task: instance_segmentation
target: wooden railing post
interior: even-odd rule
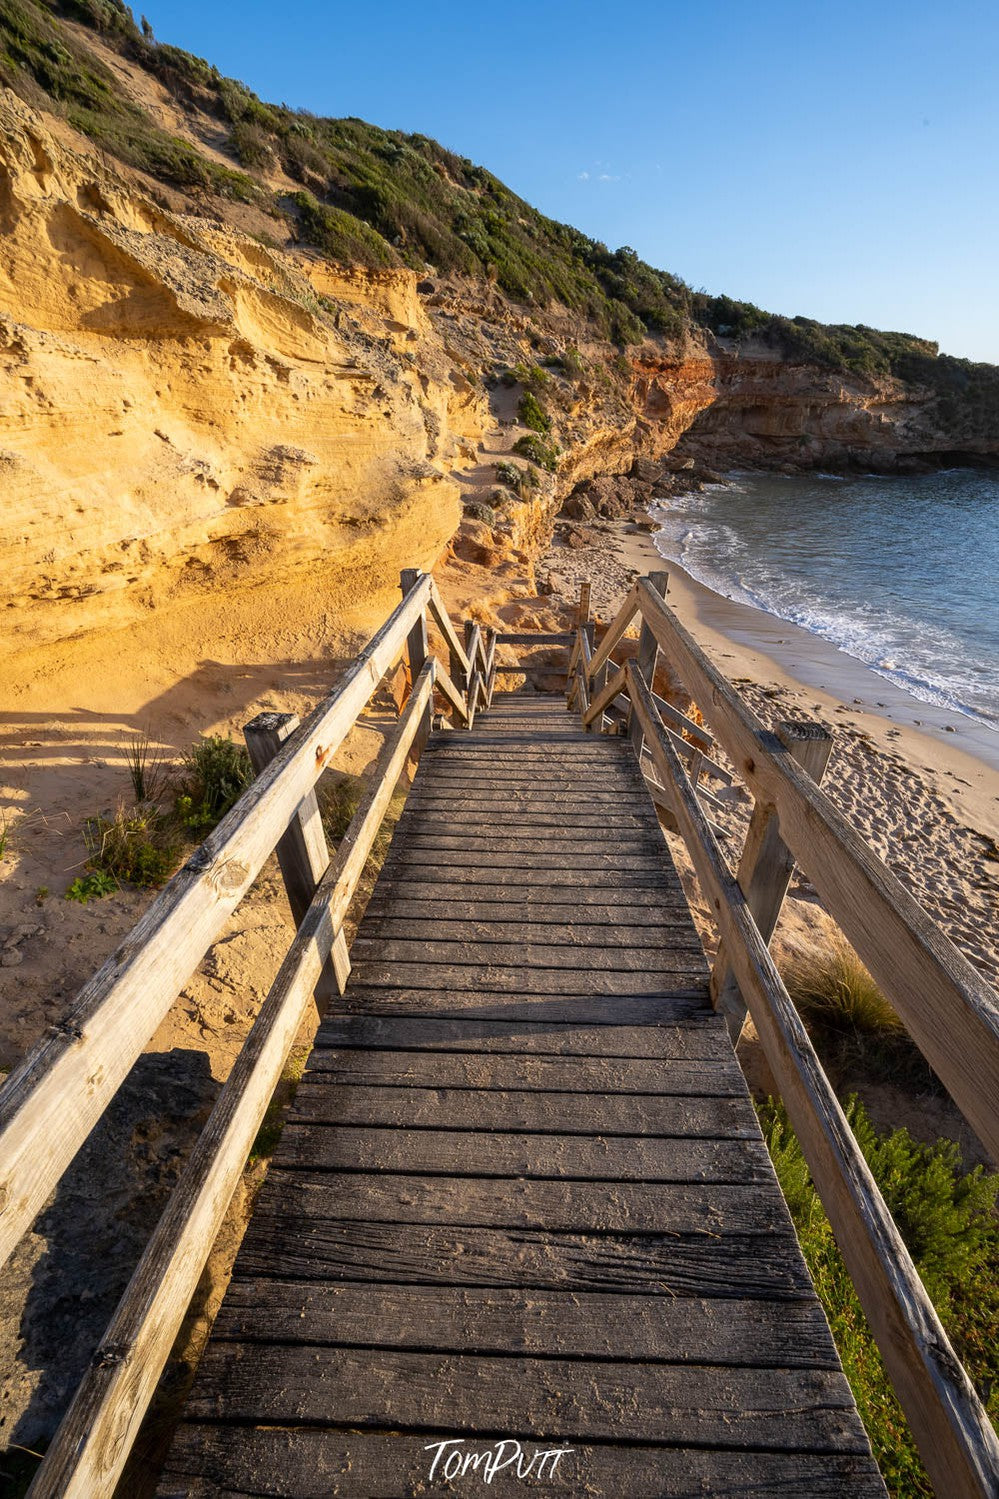
[[[423,609],[411,628],[407,640],[407,652],[410,671],[411,685],[415,683],[429,654],[426,613]],[[404,598],[423,576],[420,570],[408,568],[401,571],[400,580],[401,591]]]
[[[429,651],[426,607],[414,622],[407,638],[407,657],[409,666],[411,690],[415,690],[415,685],[428,658]],[[415,739],[416,753],[421,753],[431,732],[433,719],[432,696]],[[403,600],[424,575],[419,569],[407,568],[400,572],[400,587]],[[463,669],[459,667],[459,677]]]
[[[771,941],[794,868],[794,857],[781,837],[778,816],[774,808],[758,801],[753,812],[737,875],[739,885],[746,897],[750,911],[765,942]],[[778,725],[775,732],[789,754],[817,784],[822,780],[832,748],[832,735],[821,725],[812,721],[788,721]],[[711,975],[711,991],[715,1008],[723,1012],[733,1043],[738,1043],[746,1017],[747,1009],[722,941],[719,947]]]
[[[315,790],[308,793],[277,845],[276,850],[295,925],[299,926],[310,906],[314,893],[330,862],[330,858]],[[300,726],[297,714],[261,713],[244,727],[244,735],[254,772],[259,775],[275,756],[283,742]],[[325,964],[315,991],[315,999],[320,1018],[330,997],[344,991],[351,970],[343,931],[337,934],[329,960]]]
[[[655,673],[659,650],[659,642],[643,617],[635,663],[650,691],[654,691]],[[628,714],[628,732],[640,762],[644,735],[638,716],[631,705]],[[667,592],[668,574],[665,570],[647,574],[649,583],[661,597],[665,598]]]
[[[584,625],[591,619],[591,580],[583,580],[580,585],[580,593],[576,612],[575,627]]]

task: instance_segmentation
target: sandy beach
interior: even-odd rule
[[[556,538],[541,567],[555,574],[567,598],[576,596],[581,580],[592,577],[594,607],[600,619],[612,618],[635,576],[662,569],[669,573],[668,600],[680,619],[730,679],[737,682],[765,723],[789,716],[816,718],[834,733],[834,749],[825,784],[831,796],[967,956],[994,983],[999,973],[995,939],[999,909],[999,863],[994,842],[999,832],[999,736],[971,720],[958,718],[912,697],[819,638],[763,612],[730,601],[712,592],[659,555],[651,535],[631,521],[605,521],[592,528],[590,546],[570,548]]]

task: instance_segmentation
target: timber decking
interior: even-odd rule
[[[321,1028],[161,1480],[160,1495],[384,1496],[477,1489],[482,1473],[430,1483],[431,1443],[461,1438],[474,1453],[514,1437],[526,1450],[573,1448],[542,1480],[505,1469],[490,1487],[613,1496],[696,1495],[884,1496],[883,1488],[789,1222],[722,1017],[709,1008],[707,962],[628,741],[584,733],[556,699],[502,696],[472,731],[431,738],[355,944],[348,992]]]

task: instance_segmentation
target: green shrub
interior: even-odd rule
[[[221,736],[209,736],[200,740],[184,759],[180,786],[176,800],[176,812],[182,824],[192,832],[207,832],[216,825],[253,781],[253,771],[246,749],[229,738]]]
[[[860,1102],[851,1097],[845,1109],[862,1150],[948,1332],[995,1419],[999,1408],[999,1233],[995,1212],[999,1178],[977,1169],[964,1173],[956,1144],[942,1139],[931,1147],[914,1141],[904,1129],[877,1132]],[[761,1125],[811,1275],[823,1305],[872,1446],[893,1499],[933,1499],[931,1489],[848,1274],[783,1106],[770,1098],[760,1109]]]
[[[541,434],[547,434],[551,428],[551,421],[534,395],[529,391],[525,391],[518,404],[518,414],[524,425]]]
[[[111,818],[99,817],[88,819],[84,826],[84,837],[89,853],[88,866],[116,882],[126,882],[142,887],[159,887],[170,877],[179,857],[180,845],[175,828],[169,819],[148,804],[130,807],[120,804]]]
[[[478,498],[469,498],[463,502],[463,511],[464,515],[490,526],[494,525],[496,520],[495,511],[490,505]]]
[[[526,458],[540,468],[550,472],[555,472],[558,465],[559,449],[553,444],[545,443],[539,435],[532,433],[521,437],[513,444],[513,451],[519,455]]]

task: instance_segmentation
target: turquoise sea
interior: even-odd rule
[[[739,474],[652,512],[663,526],[655,538],[658,551],[715,591],[794,623],[822,637],[917,697],[999,727],[999,473],[955,468],[919,477]]]

